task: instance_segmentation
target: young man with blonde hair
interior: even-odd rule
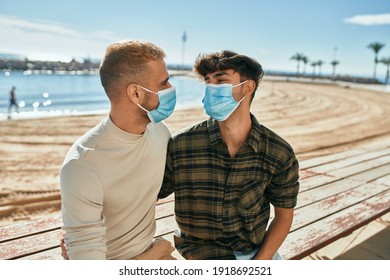
[[[100,66],[100,77],[102,85],[110,101],[111,108],[108,116],[74,143],[64,161],[60,174],[62,201],[62,212],[67,253],[70,259],[174,259],[171,255],[173,248],[170,242],[161,239],[153,240],[156,228],[155,217],[155,209],[157,197],[163,179],[167,145],[171,133],[162,121],[172,113],[176,103],[175,88],[171,86],[164,58],[165,54],[162,49],[149,42],[127,40],[111,44],[107,49]]]

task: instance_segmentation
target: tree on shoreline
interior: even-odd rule
[[[314,68],[313,69],[312,75],[314,78],[315,74],[315,71],[317,64],[314,60],[313,63],[312,61],[310,65]]]
[[[326,62],[322,60],[318,60],[316,63],[317,66],[319,66],[319,76],[321,76],[321,66]]]
[[[339,61],[335,60],[333,60],[329,63],[332,65],[333,69],[332,76],[334,80],[336,76],[336,67],[339,63]]]
[[[387,68],[385,82],[385,84],[388,84],[389,79],[390,63],[390,57],[382,57],[379,62],[383,63]]]
[[[292,60],[296,60],[297,62],[297,71],[296,75],[299,75],[300,61],[303,59],[304,55],[300,53],[297,53],[290,58]]]
[[[306,66],[309,61],[308,57],[304,55],[303,54],[301,61],[302,59],[303,65],[304,63],[303,75],[306,75]]]
[[[385,44],[378,42],[372,42],[374,43],[370,43],[367,47],[373,50],[375,54],[374,65],[374,69],[373,78],[376,79],[376,69],[378,61],[378,54],[381,49],[385,46]]]

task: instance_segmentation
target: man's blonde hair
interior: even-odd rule
[[[146,63],[152,60],[161,60],[165,58],[165,53],[161,48],[149,42],[134,40],[128,40],[124,41],[116,42],[107,47],[104,57],[100,65],[99,71],[101,83],[108,97],[112,101],[118,98],[119,89],[127,84],[134,83],[141,83],[149,69]]]

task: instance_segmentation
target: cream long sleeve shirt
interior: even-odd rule
[[[170,137],[169,131],[164,123],[155,124],[151,122],[147,127],[145,133],[141,135],[130,134],[120,129],[113,124],[108,116],[103,121],[84,135],[73,144],[66,157],[60,172],[62,203],[63,228],[66,234],[65,242],[67,246],[70,259],[129,259],[143,252],[150,246],[154,236],[156,227],[155,220],[155,208],[157,197],[163,178],[165,166],[167,145]]]

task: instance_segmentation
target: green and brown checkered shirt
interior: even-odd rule
[[[222,139],[217,122],[211,118],[175,135],[168,145],[167,162],[163,186],[158,197],[163,198],[174,192],[175,196],[175,213],[177,222],[181,231],[175,238],[175,246],[185,258],[200,259],[235,259],[233,252],[235,250],[246,253],[261,245],[264,237],[270,214],[270,203],[276,207],[287,208],[292,208],[296,205],[299,186],[298,163],[291,146],[283,139],[269,129],[259,124],[252,114],[252,130],[248,139],[240,148],[235,157],[231,158],[228,149]]]

